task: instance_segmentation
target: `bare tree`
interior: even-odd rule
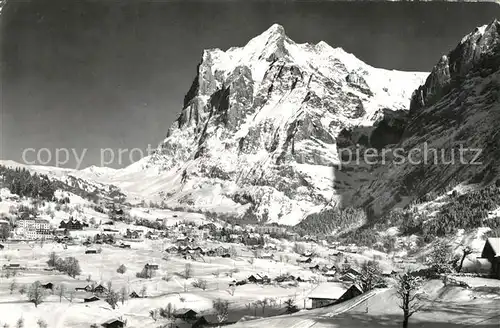
[[[457,268],[457,272],[461,272],[463,265],[463,263],[465,259],[468,255],[472,254],[473,252],[472,248],[468,246],[467,246],[463,248],[462,252],[462,256],[459,264]]]
[[[213,307],[216,313],[217,319],[219,323],[224,323],[228,318],[229,303],[227,300],[223,300],[219,299],[213,301]]]
[[[73,290],[72,289],[69,293],[69,297],[66,298],[70,301],[68,302],[72,303],[73,302],[75,294],[75,291]]]
[[[47,265],[50,267],[55,267],[58,259],[60,259],[59,258],[55,252],[51,252],[49,255],[49,260],[47,261]]]
[[[285,308],[287,314],[291,314],[296,312],[300,310],[298,308],[295,304],[295,303],[294,299],[290,298],[291,299],[288,299],[284,302]]]
[[[373,289],[377,284],[381,282],[382,278],[381,277],[382,272],[378,262],[369,260],[370,261],[366,261],[362,264],[359,278],[360,282],[363,292],[367,292]]]
[[[28,292],[28,300],[33,303],[34,303],[35,307],[42,303],[46,295],[45,296],[45,291],[41,285],[40,281],[35,281],[30,287],[29,291]]]
[[[238,256],[238,251],[237,249],[233,244],[229,249],[228,251],[229,255],[233,258],[237,256]]]
[[[112,290],[112,281],[108,281],[106,284],[107,290],[110,291]]]
[[[127,291],[125,286],[120,289],[119,297],[122,304],[122,306],[127,298]]]
[[[123,264],[122,264],[118,267],[117,271],[118,273],[123,274],[125,273],[127,269],[125,265]]]
[[[420,305],[417,298],[419,294],[418,291],[420,287],[422,282],[421,278],[412,276],[410,273],[406,273],[397,277],[396,294],[397,297],[400,301],[399,306],[403,311],[403,328],[407,328],[409,319],[412,315],[420,309]]]
[[[207,286],[207,281],[203,279],[198,279],[192,283],[193,287],[203,289],[201,290],[206,290]]]
[[[92,276],[89,274],[86,279],[87,282],[91,282],[92,280]]]
[[[79,262],[76,258],[72,257],[69,257],[65,259],[66,267],[66,272],[70,277],[75,278],[76,276],[81,274],[81,269],[79,263]]]
[[[143,285],[140,291],[141,297],[144,298],[146,294],[147,290],[147,289],[146,285]]]
[[[16,323],[16,328],[24,328],[24,320],[22,317],[18,319]]]
[[[452,253],[450,248],[448,244],[442,243],[438,243],[434,248],[430,255],[428,260],[428,264],[435,273],[439,274],[448,273],[452,271],[452,267],[450,263],[452,262]]]
[[[227,291],[228,291],[228,292],[231,296],[235,296],[234,295],[236,289],[234,285],[232,286],[230,286]]]
[[[187,263],[185,264],[184,273],[184,278],[187,279],[191,278],[193,273],[192,265],[191,263]]]
[[[158,319],[159,313],[157,309],[154,309],[149,311],[150,317],[156,322]]]
[[[9,286],[10,293],[11,295],[17,286],[16,280],[14,279]]]
[[[106,296],[105,301],[113,308],[111,309],[115,309],[118,303],[120,297],[118,293],[113,290],[109,290]]]
[[[59,295],[60,303],[62,302],[62,297],[64,296],[65,292],[66,289],[64,285],[60,284],[62,285],[59,285],[56,289],[58,297]]]
[[[298,254],[301,255],[304,253],[305,253],[306,248],[304,244],[299,243],[295,243],[293,247],[293,251]]]
[[[269,299],[267,298],[263,298],[265,299],[259,300],[258,299],[257,303],[262,309],[262,313],[264,316],[265,312],[265,309],[268,305],[269,303]]]
[[[40,319],[37,322],[38,327],[41,328],[47,328],[48,326],[46,322],[44,320]]]

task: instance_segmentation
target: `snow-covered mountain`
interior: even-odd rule
[[[340,48],[332,48],[324,42],[313,44],[297,44],[286,35],[283,27],[276,24],[241,47],[235,47],[228,50],[212,49],[204,51],[192,85],[186,95],[181,113],[154,154],[106,178],[130,194],[165,201],[171,205],[218,211],[247,211],[258,218],[289,224],[296,224],[307,214],[342,196],[342,192],[333,188],[335,179],[333,167],[339,160],[337,141],[340,133],[353,127],[364,127],[368,138],[378,122],[408,109],[413,90],[423,83],[427,73],[403,72],[373,68]],[[348,189],[353,186],[341,186]]]
[[[273,221],[285,224],[296,224],[309,215],[338,204],[366,208],[379,215],[397,205],[404,205],[413,200],[447,191],[459,183],[486,184],[494,182],[499,177],[500,137],[497,127],[500,122],[499,100],[500,80],[500,51],[499,22],[478,28],[463,38],[455,49],[441,58],[430,74],[424,73],[390,71],[371,67],[339,48],[333,48],[322,42],[315,44],[297,44],[287,37],[282,26],[274,25],[242,47],[231,48],[226,51],[214,49],[204,51],[192,85],[185,97],[181,112],[154,154],[120,170],[92,167],[80,171],[39,168],[35,170],[50,175],[76,187],[80,184],[86,189],[104,190],[106,185],[118,186],[131,202],[144,200],[163,201],[169,206],[195,210],[246,213],[247,217]],[[454,150],[455,164],[445,164],[443,160],[415,165],[406,160],[402,164],[384,156],[384,162],[375,164],[352,162],[339,164],[342,150],[401,149],[406,159],[412,150],[425,148],[444,151],[446,163]],[[462,164],[456,159],[459,145],[471,150],[481,148],[480,165]],[[470,162],[475,153],[470,152],[465,156]],[[413,160],[422,158],[422,153],[414,154]]]

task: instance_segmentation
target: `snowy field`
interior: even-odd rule
[[[130,327],[142,327],[152,325],[154,321],[149,317],[149,311],[156,308],[165,307],[169,302],[176,308],[189,308],[201,313],[212,312],[212,300],[219,298],[228,300],[232,311],[254,316],[255,309],[248,310],[245,305],[263,298],[274,298],[278,304],[293,296],[302,305],[302,300],[315,286],[309,283],[302,283],[297,287],[249,284],[236,287],[233,296],[228,288],[230,281],[246,279],[252,274],[261,273],[274,277],[286,272],[298,274],[307,277],[310,272],[292,264],[278,263],[272,260],[256,259],[252,263],[244,256],[233,259],[216,257],[204,257],[204,261],[197,262],[172,256],[165,260],[162,250],[166,244],[160,241],[132,243],[132,249],[123,249],[102,244],[102,252],[98,254],[85,254],[85,246],[69,246],[65,250],[60,244],[50,243],[30,245],[26,243],[5,244],[6,248],[0,252],[0,265],[17,264],[28,269],[19,271],[16,277],[0,278],[0,323],[13,326],[20,317],[24,318],[26,327],[35,327],[37,319],[42,319],[48,323],[49,327],[88,327],[92,323],[98,323],[120,316],[126,318]],[[133,291],[139,294],[141,290],[146,289],[147,298],[127,300],[114,311],[104,300],[90,303],[83,303],[83,298],[90,297],[90,293],[79,291],[74,294],[73,303],[64,297],[60,303],[58,295],[50,295],[37,308],[16,290],[23,285],[28,285],[38,280],[43,284],[51,282],[55,285],[64,285],[67,293],[77,287],[84,287],[89,284],[88,279],[105,287],[111,281],[113,289],[118,291],[124,286],[129,294]],[[79,261],[82,273],[74,279],[62,273],[44,271],[50,252],[55,252],[60,257],[75,257]],[[159,269],[153,278],[149,279],[136,278],[135,274],[141,271],[146,263],[159,265]],[[208,283],[206,291],[192,286],[192,282],[198,279],[205,279]],[[186,280],[182,275],[187,262],[192,265],[192,277]],[[261,308],[257,310],[259,316],[277,315],[279,310],[268,308],[263,315]],[[124,274],[120,274],[115,271],[122,263],[128,268]],[[9,287],[14,281],[17,287],[11,295]],[[226,276],[227,272],[233,272],[232,277]]]

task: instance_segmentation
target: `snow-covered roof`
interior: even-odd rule
[[[500,238],[488,238],[487,241],[487,243],[489,243],[495,254],[495,256],[500,256]]]
[[[319,285],[309,294],[308,298],[325,299],[339,299],[348,289],[341,283],[325,283]]]

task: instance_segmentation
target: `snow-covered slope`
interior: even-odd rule
[[[306,213],[343,195],[333,188],[335,177],[332,167],[339,162],[337,138],[342,130],[364,126],[368,137],[376,123],[395,112],[408,109],[411,92],[424,81],[427,73],[400,72],[373,68],[341,49],[331,47],[324,42],[316,44],[297,44],[287,37],[282,26],[276,24],[244,46],[227,50],[213,49],[204,51],[194,82],[185,97],[183,109],[154,154],[122,170],[99,177],[100,181],[112,182],[130,194],[155,200],[165,200],[168,204],[208,210],[235,210],[241,213],[247,211],[257,218],[291,224],[299,222]]]

